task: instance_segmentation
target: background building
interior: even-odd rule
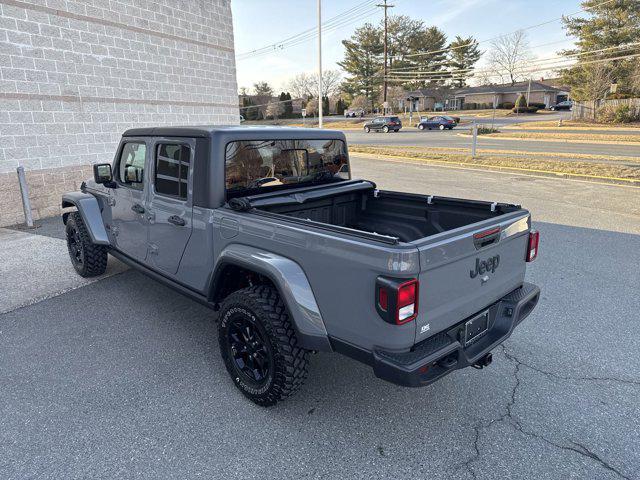
[[[60,194],[78,188],[81,181],[91,176],[91,163],[111,162],[121,133],[132,126],[190,124],[221,124],[238,123],[238,106],[230,0],[123,0],[108,2],[100,0],[0,0],[0,226],[21,222],[23,218],[16,169],[20,164],[26,169],[35,219],[59,212]]]

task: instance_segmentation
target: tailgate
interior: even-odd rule
[[[419,342],[456,324],[487,307],[523,284],[526,264],[525,257],[528,242],[529,214],[525,209],[453,230],[416,242],[420,256],[420,275],[419,304],[415,343]]]

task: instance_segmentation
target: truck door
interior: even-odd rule
[[[144,139],[128,138],[121,142],[113,169],[117,188],[113,189],[112,221],[110,227],[111,237],[117,249],[123,253],[139,261],[145,260],[147,253],[147,222],[145,216],[145,197],[146,193],[145,182],[145,165],[148,165],[147,152],[147,146]]]
[[[154,140],[148,206],[149,230],[149,262],[150,266],[171,275],[176,274],[182,256],[192,232],[192,197],[191,192],[192,178],[192,167],[195,149],[195,140],[185,138],[175,139],[164,138]]]

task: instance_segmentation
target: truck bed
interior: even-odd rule
[[[397,238],[400,242],[411,242],[443,232],[493,218],[518,209],[516,205],[496,204],[492,209],[490,203],[394,192],[379,192],[371,190],[365,191],[343,193],[326,197],[306,200],[302,203],[262,206],[260,210],[325,224]]]

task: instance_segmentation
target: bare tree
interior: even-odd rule
[[[522,29],[511,34],[499,37],[491,42],[491,49],[489,55],[489,62],[491,67],[497,71],[497,75],[504,79],[506,78],[510,81],[512,85],[521,77],[518,73],[525,65],[527,61],[531,59],[531,53],[526,33]]]
[[[284,109],[284,107],[283,103],[275,101],[268,103],[266,110],[266,116],[271,117],[275,120],[277,120],[279,116],[283,113]]]
[[[350,109],[353,110],[366,110],[369,102],[365,95],[359,95],[355,97],[354,97],[350,105]]]
[[[287,84],[287,88],[294,98],[308,98],[318,95],[318,74],[299,73]],[[341,73],[337,70],[324,70],[322,77],[322,93],[323,97],[328,97],[336,95],[340,90],[342,79]]]
[[[407,96],[405,89],[400,86],[390,86],[388,89],[387,98],[392,112],[398,111],[405,100],[406,100]],[[382,93],[379,100],[382,104]]]
[[[294,98],[308,98],[312,96],[314,88],[315,88],[317,92],[316,81],[313,75],[303,72],[298,74],[291,79],[287,86],[288,91],[291,93]]]
[[[495,77],[486,69],[479,69],[477,72],[473,74],[472,81],[475,85],[487,85],[492,84]]]
[[[342,81],[342,74],[337,70],[324,70],[322,76],[322,95],[325,97],[329,97],[335,95],[339,93]],[[316,73],[314,76],[314,86],[317,94],[318,75]]]
[[[318,112],[318,101],[316,97],[314,97],[308,101],[305,108],[306,108],[307,115],[316,115]]]

